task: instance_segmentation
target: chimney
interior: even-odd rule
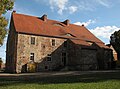
[[[69,26],[70,20],[68,20],[68,19],[63,22],[63,23],[68,26]]]
[[[46,22],[47,20],[47,15],[45,13],[41,18],[42,20]]]
[[[13,10],[13,13],[16,13],[16,10]]]
[[[84,24],[81,25],[84,26]]]

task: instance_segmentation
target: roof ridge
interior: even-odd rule
[[[41,19],[41,17],[32,15],[26,14],[24,14],[13,12],[13,14],[25,16],[38,18]],[[59,23],[57,24],[61,24],[65,26],[62,21],[54,20],[46,18],[48,19],[46,20],[57,22],[56,24]]]

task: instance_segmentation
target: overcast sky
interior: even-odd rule
[[[63,21],[67,19],[69,19],[71,23],[75,24],[80,25],[84,24],[90,31],[105,43],[109,43],[109,38],[111,34],[115,31],[120,30],[120,0],[15,0],[14,10],[18,13],[26,14],[40,17],[44,14],[47,14],[49,19],[60,20],[58,21]],[[0,46],[0,57],[2,57],[5,61],[6,40],[6,38],[4,44],[1,48]],[[10,20],[10,16],[12,11],[8,11],[8,13],[4,16],[9,20]]]

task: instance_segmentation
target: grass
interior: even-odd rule
[[[12,76],[0,77],[0,89],[120,89],[120,72],[107,72],[105,73],[96,73],[80,75],[62,75],[47,77],[31,76]]]

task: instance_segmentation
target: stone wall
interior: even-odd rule
[[[17,65],[16,69],[17,67],[16,71],[19,72],[21,72],[23,66],[30,62],[31,61],[30,58],[30,53],[34,53],[34,61],[37,65],[36,71],[44,71],[51,70],[55,69],[60,66],[64,64],[62,63],[61,59],[61,55],[62,51],[66,51],[65,50],[63,46],[63,42],[64,44],[65,39],[55,38],[50,37],[36,36],[32,35],[18,34],[18,38],[17,53]],[[35,37],[35,45],[31,44],[31,37]],[[51,54],[51,61],[47,61],[47,55],[50,54]],[[55,39],[55,46],[52,46],[52,39]],[[45,68],[46,67],[48,68]],[[23,70],[24,72],[24,69]]]
[[[104,70],[105,65],[106,66],[107,66],[106,62],[110,59],[106,58],[108,57],[109,50],[105,53],[107,54],[103,53],[106,51],[103,49],[98,49],[94,47],[93,49],[88,47],[72,43],[72,42],[67,40],[67,46],[65,49],[64,45],[64,41],[65,43],[66,39],[58,38],[46,37],[42,36],[28,35],[22,34],[18,34],[18,38],[17,53],[17,64],[16,68],[17,73],[24,71],[24,73],[26,69],[25,65],[30,63],[31,62],[30,57],[30,53],[34,53],[34,61],[36,65],[36,71],[47,71],[58,70],[67,66],[69,70],[94,70],[99,69],[99,68],[99,67],[103,67]],[[64,65],[64,62],[62,60],[62,53],[66,53],[66,64]],[[35,37],[35,45],[31,44],[31,37]],[[51,61],[47,61],[47,55],[50,54],[51,54]],[[52,39],[55,39],[55,46],[52,46]]]
[[[84,48],[84,46],[72,43],[73,42],[69,42],[69,44],[68,51],[69,49],[68,56],[69,62],[68,66],[70,66],[70,70],[96,70],[98,66],[97,59],[96,55],[97,57],[97,50],[93,49],[95,50],[92,49]]]
[[[114,61],[114,57],[113,56],[112,50],[104,50],[104,69],[111,69],[112,67],[112,62]]]
[[[14,72],[12,73],[16,72],[16,52],[17,38],[17,34],[14,29],[15,29],[14,26],[14,25],[11,21],[10,28],[11,30],[9,32],[7,41],[6,50],[6,66],[5,71],[8,72]]]
[[[34,72],[43,71],[48,71],[59,70],[63,69],[67,67],[68,70],[89,70],[104,69],[108,69],[108,63],[111,62],[112,58],[111,53],[112,51],[100,48],[98,47],[97,49],[96,45],[90,46],[85,46],[77,44],[74,43],[69,40],[61,38],[49,37],[33,35],[24,34],[15,32],[14,28],[10,28],[12,29],[8,37],[7,46],[7,52],[6,60],[7,58],[6,65],[6,70],[9,72],[14,72],[19,73],[23,72],[36,71]],[[34,37],[35,39],[35,44],[31,44],[31,37]],[[34,53],[34,61],[30,60],[31,53]],[[65,53],[66,57],[64,61],[62,55],[62,53]],[[51,55],[51,61],[48,61],[48,55]],[[54,39],[55,41],[55,46],[52,45],[52,40]],[[64,43],[67,42],[67,46],[65,48]],[[30,69],[31,68],[28,67],[33,67]],[[32,70],[32,69],[33,68],[35,69]]]

